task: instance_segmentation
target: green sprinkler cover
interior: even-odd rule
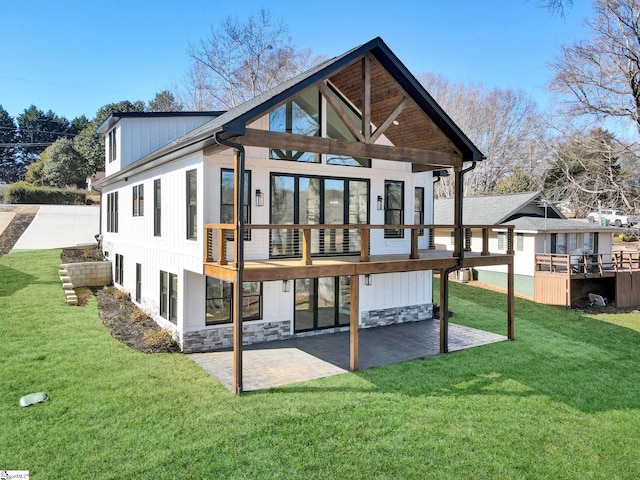
[[[47,393],[43,392],[37,392],[21,397],[19,402],[21,407],[27,407],[35,404],[40,403],[47,401],[49,397],[48,397]]]

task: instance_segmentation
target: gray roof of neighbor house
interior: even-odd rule
[[[336,87],[353,90],[361,87],[354,79],[362,83],[362,76],[355,61],[369,53],[376,61],[375,74],[386,71],[393,79],[385,82],[378,94],[384,96],[388,91],[389,101],[396,101],[391,95],[399,88],[411,99],[410,105],[402,114],[409,116],[420,112],[428,118],[420,122],[420,127],[430,131],[410,131],[406,124],[394,128],[393,133],[404,141],[408,141],[406,146],[417,148],[438,137],[438,148],[459,155],[462,161],[480,161],[485,157],[443,110],[389,48],[379,36],[372,40],[341,55],[325,61],[309,70],[242,104],[235,107],[112,175],[99,182],[102,186],[124,178],[134,172],[146,170],[184,155],[216,144],[214,135],[219,132],[224,140],[243,135],[248,124],[320,81],[331,77],[333,83],[341,83]],[[377,118],[371,118],[374,123],[381,124],[388,113],[381,109]],[[356,101],[362,95],[354,95]]]
[[[603,231],[620,230],[613,227],[607,227],[596,224],[574,220],[568,220],[564,216],[542,192],[527,192],[523,193],[467,197],[463,198],[463,224],[470,225],[497,225],[504,224],[513,225],[516,231],[542,231],[565,232],[590,231]],[[447,198],[434,200],[434,224],[453,224],[454,198]],[[547,207],[545,219],[545,202]]]

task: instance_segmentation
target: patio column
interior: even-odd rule
[[[513,256],[508,264],[507,291],[507,331],[509,340],[515,340],[515,333],[514,324],[515,320],[514,311],[514,263]]]
[[[359,346],[359,275],[351,275],[350,278],[350,370],[354,371],[358,369]]]
[[[440,344],[439,349],[440,353],[448,353],[448,282],[447,269],[440,269],[440,312],[439,316]]]
[[[243,302],[243,276],[244,254],[244,222],[243,218],[244,178],[244,152],[234,149],[234,223],[235,227],[234,236],[234,248],[235,272],[233,286],[233,380],[233,393],[238,394],[242,393],[243,387],[243,340],[242,336]]]

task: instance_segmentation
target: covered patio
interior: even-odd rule
[[[350,372],[349,331],[330,334],[323,334],[246,346],[243,354],[244,391],[254,391]],[[440,338],[440,323],[438,319],[427,320],[359,330],[359,370],[393,364],[438,355]],[[233,350],[202,353],[187,355],[227,388],[233,392]],[[455,324],[449,322],[449,352],[459,351],[468,348],[508,340],[505,336]]]

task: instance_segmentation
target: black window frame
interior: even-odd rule
[[[214,277],[207,276],[205,282],[205,300],[207,304],[205,307],[205,326],[228,324],[233,322],[233,311],[234,307],[233,294],[233,283]],[[263,291],[263,282],[243,282],[243,300],[256,299],[258,303],[258,314],[251,316],[246,316],[247,311],[243,309],[243,322],[249,321],[260,320],[263,318],[263,303],[264,298]],[[218,308],[224,308],[228,313],[222,320],[208,320],[207,314],[209,301],[215,305],[222,305]],[[259,294],[245,295],[246,284],[257,284],[259,287]],[[223,294],[220,296],[210,296],[210,291],[218,291]],[[219,282],[220,286],[209,285],[214,282]]]
[[[132,186],[132,217],[140,217],[144,216],[144,183]]]
[[[414,212],[414,223],[418,225],[424,225],[424,211],[425,187],[415,187]],[[421,209],[417,211],[417,199],[420,195],[420,203]],[[418,236],[424,236],[424,229],[419,229]]]
[[[107,193],[107,232],[114,233],[118,233],[118,191]]]
[[[235,173],[233,169],[222,168],[220,176],[220,224],[233,223],[234,213],[235,208],[234,203],[223,203],[225,195],[224,196],[223,187],[225,184],[223,181],[223,176],[230,173],[232,178],[232,184],[235,189]],[[244,194],[245,198],[243,204],[244,208],[243,213],[244,224],[249,224],[251,221],[251,170],[245,170]],[[223,207],[231,207],[231,220],[226,222],[228,215],[223,213]],[[244,230],[244,241],[251,241],[251,230]],[[227,232],[226,237],[227,241],[233,241],[234,237],[233,232]],[[233,197],[233,192],[231,192],[231,196]]]
[[[189,240],[197,240],[197,211],[198,197],[197,174],[197,169],[187,170],[185,175],[186,181],[186,238]],[[193,187],[196,191],[191,191]]]
[[[160,316],[177,325],[178,296],[177,289],[177,275],[172,273],[160,270]]]
[[[123,286],[124,268],[124,259],[123,255],[115,253],[114,274],[114,283]]]
[[[405,196],[404,181],[398,180],[385,180],[384,187],[384,225],[392,225],[396,224],[400,225],[404,224],[404,210]],[[400,186],[400,197],[399,208],[392,206],[395,208],[390,208],[390,200],[389,187],[393,186],[398,185]],[[384,229],[384,239],[400,239],[404,238],[404,229],[400,228],[395,229]],[[390,215],[398,211],[399,217],[399,223],[392,223],[388,222]]]
[[[117,159],[116,150],[117,145],[116,134],[116,130],[115,128],[111,130],[110,130],[108,134],[109,154],[109,163],[111,163]]]
[[[142,302],[141,301],[142,278],[142,266],[140,263],[136,263],[136,273],[135,296],[135,301],[138,303]]]
[[[154,236],[158,237],[161,236],[161,179],[155,179],[154,182]]]

